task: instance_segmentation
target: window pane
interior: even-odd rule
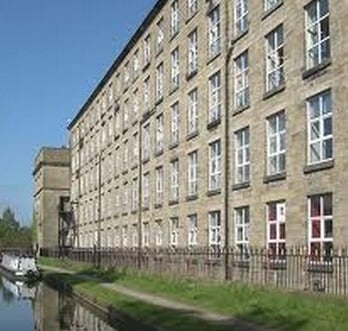
[[[316,217],[320,216],[320,196],[315,196],[310,199],[311,201],[311,217]]]
[[[323,196],[324,210],[324,215],[327,216],[331,216],[332,214],[332,195],[330,194]]]
[[[312,223],[312,238],[320,238],[321,231],[320,230],[320,220],[313,220]]]

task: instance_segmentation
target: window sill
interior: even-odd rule
[[[176,35],[177,37],[180,31],[179,29],[178,31],[176,31],[173,33],[171,33],[171,38],[170,36],[169,42],[170,42],[176,38]]]
[[[174,94],[175,92],[179,90],[179,85],[175,86],[173,86],[170,91],[169,94],[170,95]]]
[[[264,20],[279,8],[283,5],[283,0],[280,0],[277,4],[270,8],[266,11],[264,13],[261,18],[261,20]]]
[[[232,190],[235,191],[248,188],[250,187],[250,182],[248,181],[246,182],[235,184],[232,186]]]
[[[192,21],[195,16],[196,16],[198,12],[198,8],[196,11],[189,16],[185,23],[186,24],[187,24]]]
[[[124,83],[127,84],[125,88],[124,86],[123,94],[124,94],[128,91],[129,85],[128,84],[130,83]]]
[[[193,194],[195,195],[188,195],[186,198],[186,202],[193,201],[198,199],[198,194]]]
[[[149,163],[150,157],[147,157],[143,159],[142,162],[144,164],[146,164],[148,161]]]
[[[137,210],[132,210],[131,213],[133,215],[137,214]]]
[[[250,108],[250,104],[247,104],[245,105],[237,108],[233,111],[232,115],[235,116],[241,113],[249,108]]]
[[[134,126],[138,123],[138,119],[137,118],[132,122],[132,126]]]
[[[128,130],[128,126],[127,128],[124,128],[122,132],[123,132],[124,135]]]
[[[282,84],[278,86],[279,87],[274,88],[271,90],[267,92],[263,95],[263,100],[269,99],[270,98],[279,93],[283,92],[285,89],[285,83]]]
[[[163,204],[162,203],[158,203],[156,204],[155,205],[155,209],[159,209],[163,207]]]
[[[131,170],[134,170],[138,168],[138,165],[136,164],[132,166],[131,165]]]
[[[286,173],[285,171],[280,173],[270,175],[266,175],[263,180],[263,181],[265,184],[269,183],[286,179]]]
[[[326,161],[324,161],[320,163],[311,165],[306,165],[303,170],[304,174],[308,174],[314,172],[330,169],[334,167],[334,159]]]
[[[211,63],[217,59],[221,54],[221,49],[218,53],[210,56],[207,62],[207,65],[211,64]]]
[[[120,134],[116,134],[114,140],[116,141],[120,136]]]
[[[156,54],[156,58],[160,56],[163,52],[163,48],[164,49],[162,45],[161,48],[157,50]]]
[[[312,76],[315,76],[312,78],[315,78],[319,76],[319,74],[323,74],[326,72],[322,72],[324,69],[331,65],[332,61],[331,62],[331,58],[329,58],[322,63],[316,66],[311,68],[304,71],[303,70],[302,77],[303,79],[307,79]]]
[[[148,62],[144,65],[144,66],[142,70],[144,72],[150,67],[151,61],[150,61]]]
[[[186,140],[188,141],[198,136],[199,136],[199,131],[197,131],[199,130],[195,131],[191,133],[190,133],[186,136]]]
[[[191,80],[195,75],[196,77],[197,72],[198,74],[198,69],[196,69],[192,71],[187,73],[186,75],[186,79],[187,81]]]
[[[249,30],[248,29],[244,31],[237,34],[232,40],[232,44],[235,44],[236,43],[245,36],[247,35]]]
[[[212,121],[207,124],[207,129],[210,130],[215,127],[216,127],[221,124],[221,117],[218,118]]]
[[[142,117],[142,121],[144,122],[150,117],[152,113],[151,109],[147,109],[143,114]]]
[[[149,211],[149,207],[142,207],[142,211],[144,212]]]
[[[221,188],[213,190],[209,190],[207,193],[208,198],[209,197],[221,194]]]
[[[333,273],[334,270],[333,265],[332,263],[328,261],[329,262],[320,261],[316,262],[314,261],[310,261],[307,266],[307,270],[308,272],[319,273]]]
[[[285,258],[283,259],[269,258],[268,261],[264,261],[263,266],[265,269],[280,270],[286,270],[287,266],[287,263]]]
[[[163,102],[164,98],[163,96],[162,96],[158,98],[155,103],[155,106],[157,106],[161,104]]]
[[[128,212],[124,212],[123,211],[122,216],[128,216]]]
[[[122,175],[126,175],[128,173],[128,169],[126,169],[122,171]]]
[[[162,149],[155,152],[155,157],[159,157],[160,156],[164,153],[164,149],[162,147]]]
[[[179,145],[179,143],[177,142],[173,143],[172,142],[169,146],[170,151],[172,149],[173,149],[177,148]]]
[[[179,203],[179,199],[175,199],[177,200],[170,200],[169,202],[169,206],[175,205]]]

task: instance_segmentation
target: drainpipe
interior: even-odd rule
[[[225,268],[225,280],[229,280],[229,249],[230,243],[229,232],[229,194],[230,190],[229,179],[229,164],[230,166],[229,157],[229,118],[230,114],[229,110],[230,106],[230,88],[229,90],[230,82],[230,68],[229,68],[233,50],[233,43],[227,45],[227,51],[225,59],[225,144],[224,148],[225,156],[225,165],[224,178],[225,188],[224,203],[225,225],[225,262],[224,260]],[[228,42],[230,40],[229,35],[229,27],[231,22],[229,15],[229,8],[226,3],[225,10],[226,19],[227,25],[226,23],[225,37]]]
[[[137,256],[138,260],[137,262],[138,266],[138,270],[140,270],[141,266],[141,261],[142,239],[142,125],[143,121],[139,118],[138,143],[138,166],[139,170],[138,173],[138,258]]]

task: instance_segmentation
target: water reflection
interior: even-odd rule
[[[110,325],[111,322],[102,314],[94,311],[85,304],[60,291],[54,289],[43,283],[41,283],[30,286],[22,282],[14,282],[2,277],[0,281],[0,319],[1,331],[69,331],[115,331],[119,329]]]

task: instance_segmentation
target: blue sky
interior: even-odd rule
[[[42,145],[49,146],[60,146],[67,143],[67,124],[76,114],[125,44],[157,0],[134,0],[130,1],[112,0],[0,0],[0,189],[0,211],[8,205],[14,208],[19,219],[26,224],[31,223],[32,207],[32,175],[34,157]]]

